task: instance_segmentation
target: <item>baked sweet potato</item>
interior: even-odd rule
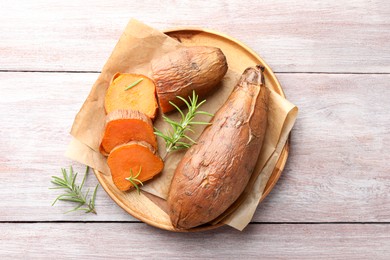
[[[217,112],[212,120],[212,124],[206,128],[197,141],[185,154],[175,171],[168,197],[169,214],[174,227],[181,229],[187,229],[210,222],[221,214],[236,200],[246,187],[258,159],[267,125],[267,115],[269,91],[265,86],[262,67],[258,66],[246,69],[241,78],[226,102]]]
[[[134,110],[116,110],[110,113],[106,116],[106,120],[105,129],[102,139],[100,147],[100,151],[103,155],[107,156],[116,146],[133,141],[144,141],[148,143],[153,146],[153,148],[157,149],[157,142],[156,137],[154,134],[153,126],[150,118],[141,112]]]
[[[149,118],[154,119],[158,106],[156,98],[156,88],[154,82],[149,78],[143,75],[126,73],[118,73],[113,76],[112,81],[106,92],[104,106],[107,114],[115,110],[122,109],[130,109],[139,111],[147,115]]]
[[[156,153],[153,147],[148,144],[148,143],[140,141],[141,142],[131,142],[118,146],[112,150],[108,157],[107,162],[111,172],[113,182],[119,190],[126,191],[135,188],[132,182],[129,181],[125,178],[134,177],[138,174],[137,179],[141,182],[149,180],[162,171],[164,165],[162,160]]]
[[[156,85],[157,95],[161,110],[164,113],[171,111],[175,108],[168,102],[171,101],[180,107],[185,103],[177,101],[176,96],[180,96],[186,98],[195,90],[197,94],[201,97],[212,91],[222,79],[227,71],[228,67],[225,55],[219,48],[202,46],[193,46],[191,47],[183,47],[175,51],[168,53],[161,58],[152,63],[153,78]]]

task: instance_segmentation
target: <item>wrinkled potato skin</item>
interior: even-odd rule
[[[200,97],[204,96],[217,86],[226,73],[228,68],[226,57],[220,49],[215,47],[197,46],[191,47],[183,47],[175,51],[169,53],[152,63],[153,78],[156,85],[157,95],[162,112],[165,113],[173,110],[174,108],[169,102],[170,100],[179,106],[184,104],[175,97],[180,96],[184,98],[191,96],[193,89]]]
[[[206,128],[199,138],[196,145],[192,146],[186,153],[176,169],[171,185],[168,198],[169,214],[173,225],[180,229],[188,229],[211,221],[224,212],[239,196],[245,188],[255,167],[262,145],[263,139],[267,125],[267,114],[269,90],[265,86],[262,72],[263,68],[259,67],[248,68],[243,74],[239,82],[228,99],[215,115],[210,126]]]

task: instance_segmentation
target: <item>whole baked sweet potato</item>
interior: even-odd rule
[[[172,181],[168,198],[169,213],[173,226],[180,229],[188,229],[211,221],[224,212],[242,193],[248,182],[258,159],[267,125],[267,114],[269,90],[265,87],[262,67],[258,66],[246,69],[241,78],[226,102],[217,112],[212,120],[212,124],[206,128],[197,141],[186,153],[176,169]]]
[[[181,106],[185,103],[179,103],[175,96],[180,96],[185,98],[191,94],[193,90],[201,97],[212,91],[226,74],[228,67],[225,55],[219,48],[202,46],[194,46],[190,47],[183,47],[168,53],[161,58],[152,63],[153,78],[156,85],[157,95],[162,113],[169,112],[175,108],[168,101],[173,101],[177,106]]]

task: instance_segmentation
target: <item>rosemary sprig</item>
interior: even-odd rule
[[[198,94],[197,96],[194,90],[192,97],[193,98],[189,97],[189,102],[182,97],[178,96],[176,97],[181,100],[185,103],[188,108],[187,114],[184,114],[182,110],[176,105],[172,101],[168,102],[177,109],[181,116],[180,122],[174,121],[164,115],[163,116],[164,121],[171,125],[172,131],[166,131],[165,135],[162,131],[155,128],[155,134],[160,137],[163,138],[166,144],[166,150],[167,154],[173,151],[182,149],[186,149],[197,143],[187,135],[187,131],[194,132],[191,126],[196,125],[208,125],[211,123],[200,121],[193,121],[196,115],[203,114],[212,117],[213,115],[207,112],[198,110],[206,101],[205,99],[198,104]]]
[[[126,178],[125,179],[129,181],[136,189],[138,193],[139,195],[140,193],[140,189],[138,185],[139,183],[142,187],[143,185],[142,181],[141,181],[138,179],[137,179],[140,174],[142,170],[142,166],[141,165],[140,169],[136,175],[137,176],[133,176],[133,172],[131,168],[130,171],[130,177]]]
[[[137,85],[142,81],[143,81],[143,78],[141,78],[131,84],[125,88],[125,91],[130,89]]]
[[[92,213],[97,214],[95,207],[95,202],[97,189],[99,185],[96,185],[93,193],[90,197],[87,203],[87,199],[90,189],[84,194],[82,190],[87,176],[89,171],[89,167],[87,165],[85,174],[82,181],[80,185],[76,185],[75,183],[78,173],[73,174],[73,169],[71,166],[68,174],[65,169],[61,169],[62,171],[63,178],[58,177],[53,175],[51,182],[58,186],[50,189],[66,189],[65,193],[58,196],[52,204],[52,207],[58,200],[63,201],[68,201],[80,204],[73,209],[69,211],[65,212],[66,213],[75,211],[79,210],[84,211],[87,213]],[[81,207],[85,205],[87,207]]]

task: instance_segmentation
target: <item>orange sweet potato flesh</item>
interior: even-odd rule
[[[168,197],[169,214],[173,225],[180,229],[188,229],[211,221],[216,218],[232,205],[246,187],[253,171],[260,153],[267,124],[267,116],[269,91],[265,86],[261,67],[253,67],[246,70],[226,102],[217,112],[211,122],[213,124],[206,128],[197,141],[185,154],[175,171]]]
[[[180,96],[186,98],[192,94],[193,90],[201,97],[203,97],[215,88],[227,72],[228,67],[225,55],[219,48],[202,46],[194,46],[190,47],[183,47],[167,54],[152,63],[153,78],[156,84],[157,95],[161,110],[164,114],[175,109],[169,102],[170,100],[180,107],[185,104],[175,97]]]
[[[137,110],[147,115],[150,118],[154,120],[158,106],[156,98],[156,89],[153,81],[149,78],[141,74],[119,73],[115,74],[111,83],[107,90],[104,103],[105,109],[107,114],[115,110],[122,109],[128,109]],[[125,89],[141,78],[144,79],[133,87],[127,90]]]
[[[154,136],[153,126],[150,118],[141,112],[134,110],[124,110],[120,109],[112,112],[106,116],[106,124],[100,147],[100,151],[102,154],[107,156],[116,146],[133,141],[144,141],[148,143],[155,149],[157,149],[157,142],[155,134]]]
[[[109,154],[107,162],[111,172],[113,182],[118,189],[122,191],[127,191],[134,188],[130,181],[125,179],[131,176],[130,168],[135,176],[139,171],[141,169],[138,179],[143,182],[151,179],[162,171],[164,165],[162,160],[159,156],[155,154],[155,150],[148,143],[140,141],[141,142],[131,142],[118,146]]]

